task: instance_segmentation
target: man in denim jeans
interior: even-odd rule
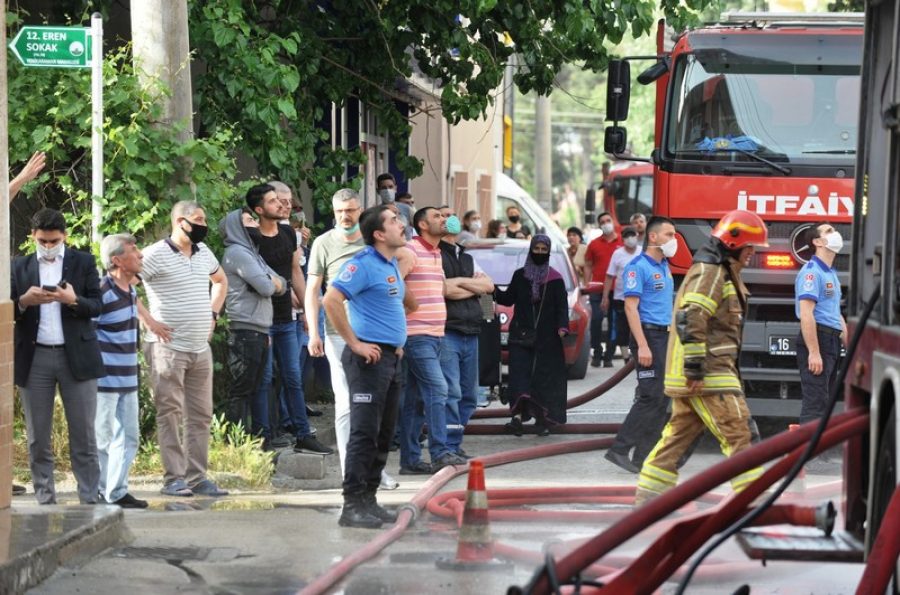
[[[292,303],[302,303],[305,287],[305,283],[300,266],[300,250],[294,230],[288,225],[281,225],[280,221],[289,217],[292,203],[290,194],[278,194],[274,189],[261,196],[247,194],[247,205],[259,218],[259,253],[268,266],[276,273],[289,282],[289,290],[283,295],[272,298],[273,322],[270,328],[270,349],[263,373],[262,383],[253,405],[253,419],[256,431],[266,438],[274,438],[270,417],[270,402],[273,371],[273,359],[277,359],[282,382],[286,390],[286,401],[296,442],[294,451],[327,455],[332,454],[333,450],[321,444],[311,432],[307,415],[300,366],[300,348],[297,338],[295,321],[292,316]]]
[[[128,473],[139,448],[138,383],[138,297],[131,283],[141,270],[142,255],[133,236],[126,234],[117,234],[104,237],[101,243],[101,260],[108,273],[100,283],[102,309],[97,321],[97,334],[107,375],[98,379],[95,430],[100,471],[99,491],[105,502],[125,508],[146,508],[148,503],[132,496],[128,491]]]
[[[444,299],[444,275],[441,251],[438,246],[441,238],[446,233],[445,218],[435,207],[423,207],[413,216],[413,225],[418,234],[398,252],[401,274],[405,277],[407,296],[407,340],[405,350],[408,366],[407,386],[400,417],[401,431],[401,475],[434,473],[448,465],[465,464],[466,460],[453,452],[447,441],[447,414],[448,387],[441,365],[441,352],[447,317]],[[423,423],[427,423],[431,465],[421,462],[421,451],[418,439]],[[424,405],[424,417],[420,412],[419,401]]]
[[[448,388],[447,410],[447,444],[451,451],[464,458],[469,458],[461,447],[465,427],[477,405],[479,362],[478,342],[483,316],[479,296],[493,293],[494,284],[480,269],[472,257],[456,241],[457,235],[461,230],[461,223],[448,207],[441,207],[441,212],[447,219],[447,233],[440,242],[446,290],[445,297],[447,316],[440,361]]]

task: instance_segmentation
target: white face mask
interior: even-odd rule
[[[482,223],[479,219],[475,221],[471,221],[469,226],[471,231],[475,233],[479,232],[482,228]]]
[[[600,228],[604,235],[608,235],[612,233],[614,230],[614,225],[611,223],[605,223],[600,226]]]
[[[676,237],[671,239],[662,245],[658,246],[663,253],[664,257],[668,258],[672,258],[676,254],[678,245]]]
[[[48,261],[54,261],[59,255],[61,251],[63,246],[62,242],[61,242],[52,247],[45,247],[40,244],[36,244],[36,250],[39,257]]]
[[[383,203],[387,204],[395,202],[396,190],[394,189],[380,189],[379,194]]]
[[[632,249],[636,247],[638,243],[637,237],[635,236],[632,236],[628,237],[623,240],[624,244],[627,248]]]
[[[506,233],[502,233],[497,235],[498,239],[505,239],[507,238],[507,234]]]
[[[843,238],[839,232],[836,231],[831,233],[826,236],[826,247],[830,250],[835,253],[839,253],[843,246]]]

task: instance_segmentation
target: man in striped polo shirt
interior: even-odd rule
[[[227,279],[216,258],[203,242],[208,229],[204,210],[197,202],[181,201],[174,205],[171,216],[172,234],[145,249],[142,273],[152,316],[172,329],[168,339],[149,326],[145,338],[144,354],[149,364],[156,408],[157,432],[162,462],[165,471],[163,495],[187,497],[193,495],[222,496],[228,493],[206,477],[211,419],[213,364],[209,341],[227,293]],[[184,442],[180,437],[184,426]]]
[[[424,474],[436,472],[447,465],[466,464],[466,460],[453,452],[447,443],[446,405],[448,396],[448,387],[441,365],[441,350],[447,315],[444,297],[444,270],[439,242],[446,233],[446,218],[435,207],[424,207],[416,212],[413,218],[413,225],[418,234],[400,251],[401,273],[405,278],[407,295],[413,297],[418,308],[407,308],[407,342],[404,350],[409,370],[407,388],[401,411],[401,474]],[[421,461],[421,451],[418,439],[423,423],[427,423],[429,450],[431,458],[431,466]],[[418,401],[424,402],[425,417],[418,413]]]
[[[106,374],[98,380],[95,429],[100,471],[99,492],[106,502],[126,508],[146,508],[148,503],[132,496],[128,491],[128,473],[139,448],[138,381],[138,298],[132,284],[142,267],[142,255],[136,244],[136,239],[127,233],[106,236],[101,243],[101,259],[107,274],[100,282],[102,309],[97,321],[97,334]]]

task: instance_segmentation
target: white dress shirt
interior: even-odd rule
[[[56,301],[40,305],[40,317],[36,342],[43,345],[61,345],[65,343],[61,320],[61,303]],[[56,285],[62,280],[63,268],[63,261],[65,253],[65,246],[63,246],[54,262],[49,262],[36,255],[38,261],[40,282],[41,285]]]

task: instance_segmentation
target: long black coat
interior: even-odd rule
[[[549,424],[561,424],[566,422],[567,372],[562,342],[558,329],[568,329],[568,312],[567,295],[563,279],[557,278],[546,283],[546,291],[542,290],[542,303],[532,303],[531,283],[525,277],[523,268],[515,271],[507,290],[496,290],[496,300],[499,304],[514,307],[514,314],[510,326],[510,336],[514,335],[518,326],[534,327],[538,313],[535,348],[527,348],[517,345],[509,345],[509,401],[513,414],[521,413],[525,422],[531,417],[544,417]]]

